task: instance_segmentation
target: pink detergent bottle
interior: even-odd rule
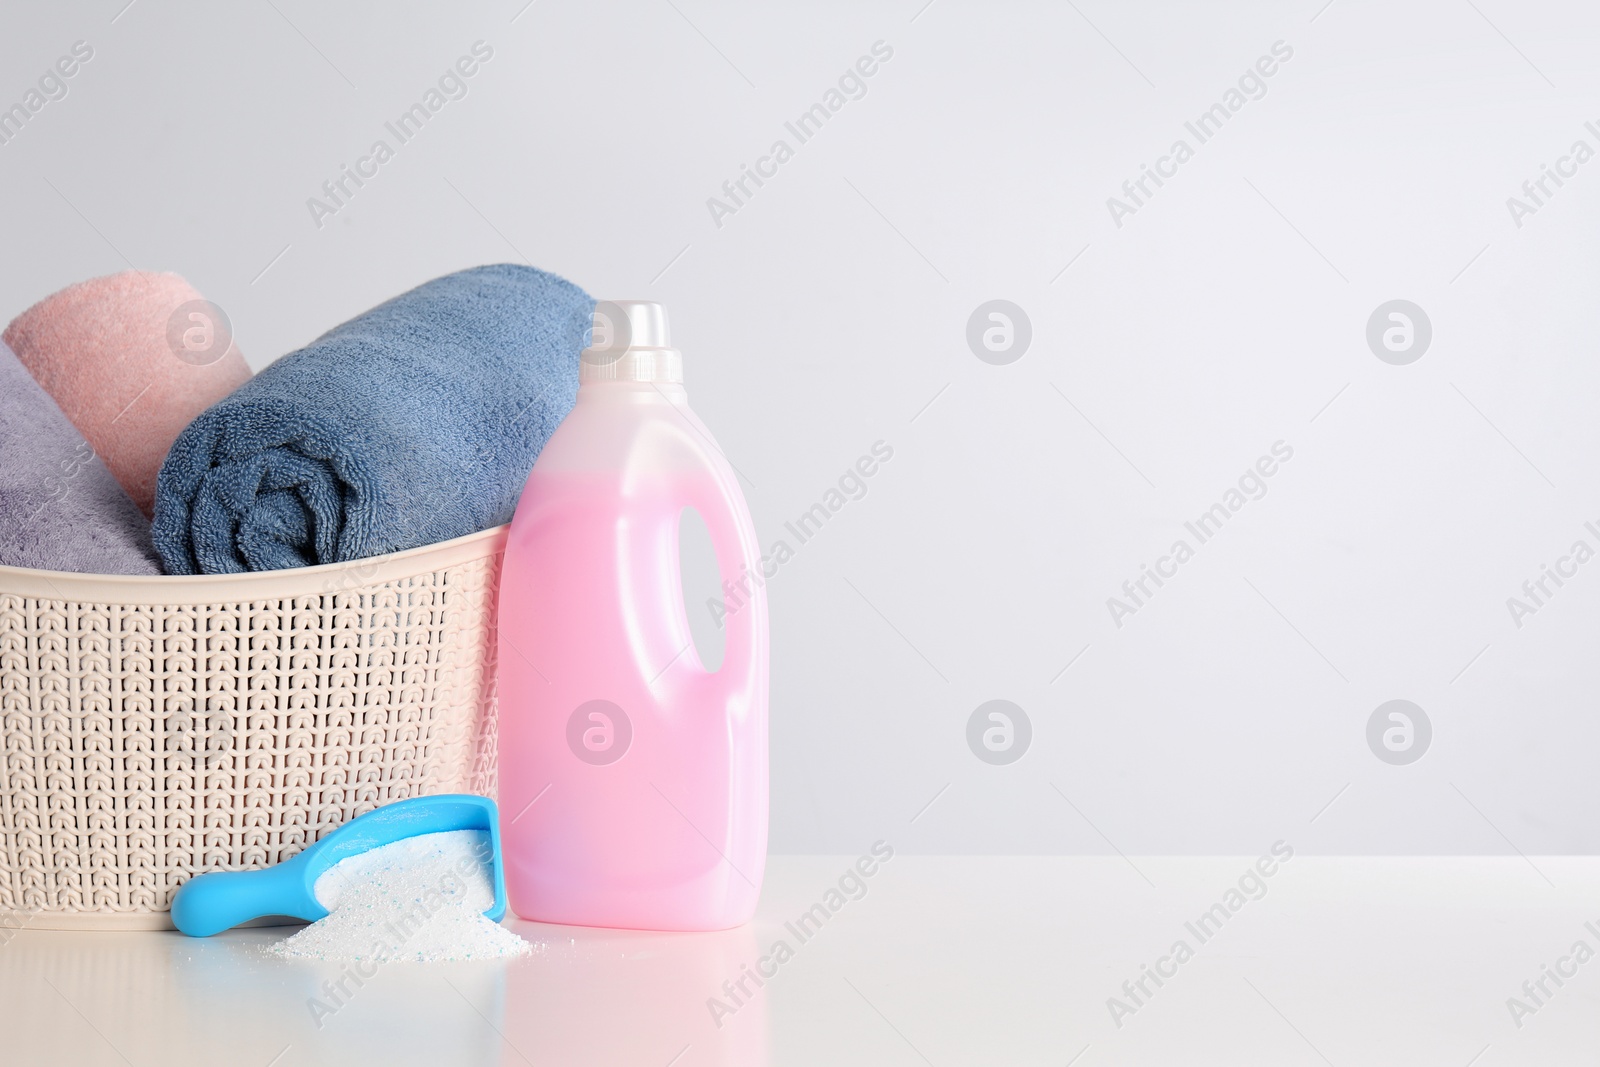
[[[658,303],[625,301],[598,305],[592,346],[583,353],[576,406],[550,438],[531,473],[512,522],[499,592],[499,792],[506,877],[511,908],[524,919],[556,923],[655,930],[712,930],[738,926],[753,915],[764,870],[768,820],[768,623],[755,532],[733,470],[686,401],[680,352],[669,345],[665,311]],[[724,662],[716,673],[704,669],[691,636],[680,576],[678,529],[686,508],[697,509],[711,533],[726,598]]]

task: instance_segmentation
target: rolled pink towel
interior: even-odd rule
[[[12,322],[2,337],[34,378],[55,401],[147,518],[153,513],[157,473],[173,441],[195,417],[250,378],[251,372],[233,341],[227,317],[177,274],[130,271],[77,283],[35,304]]]

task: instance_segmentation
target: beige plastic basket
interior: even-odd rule
[[[0,928],[163,929],[175,888],[196,872],[264,867],[288,858],[332,828],[382,804],[414,795],[495,789],[495,605],[505,526],[440,544],[348,564],[240,575],[188,577],[120,577],[0,568]]]

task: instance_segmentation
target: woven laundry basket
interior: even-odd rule
[[[168,929],[171,894],[195,872],[263,867],[287,859],[330,829],[385,802],[434,792],[494,792],[496,593],[506,526],[435,545],[357,562],[286,571],[199,577],[115,577],[0,567],[0,931],[22,927],[62,929]]]

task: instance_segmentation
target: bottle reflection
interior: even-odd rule
[[[764,1067],[768,1062],[768,990],[752,978],[761,952],[753,924],[720,932],[658,933],[544,925],[518,921],[511,927],[535,945],[534,955],[515,961],[507,973],[505,1036],[511,1044],[499,1061],[504,1067],[525,1067],[526,1062],[572,1064],[672,1063],[674,1067]]]

